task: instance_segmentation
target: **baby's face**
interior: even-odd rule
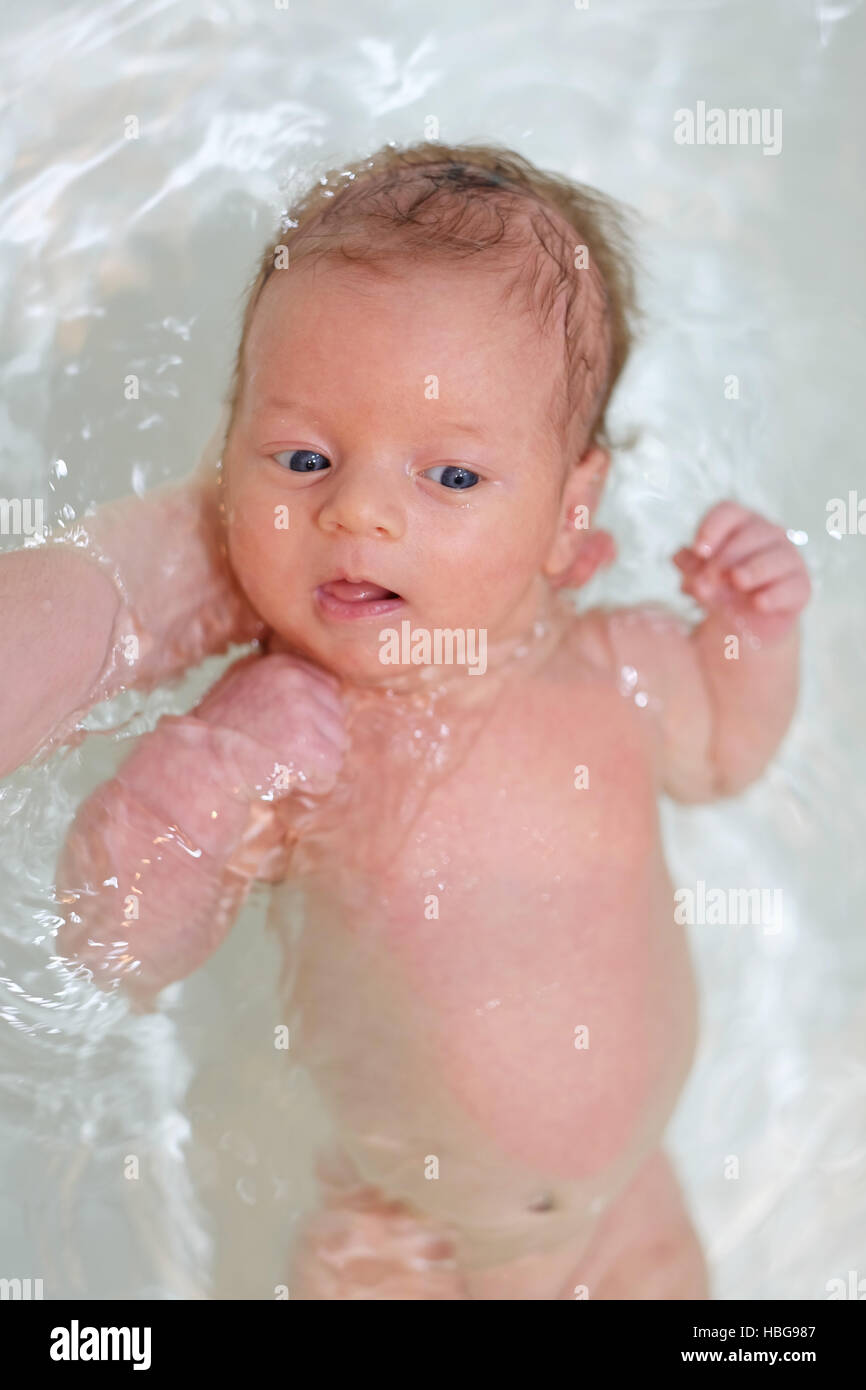
[[[272,274],[256,309],[245,347],[246,376],[224,454],[229,549],[234,569],[255,610],[287,643],[348,680],[385,686],[396,668],[382,663],[380,633],[408,619],[412,629],[486,629],[488,645],[525,634],[551,595],[543,568],[561,524],[565,459],[552,422],[563,366],[562,331],[554,322],[545,335],[520,302],[501,303],[494,276],[464,264],[455,268],[431,265],[387,279],[362,266],[343,268],[326,261]],[[369,602],[345,610],[320,590],[340,576],[367,580],[400,597],[382,606]]]

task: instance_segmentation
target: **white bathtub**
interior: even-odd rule
[[[866,1278],[866,933],[864,929],[866,766],[863,732],[865,535],[827,532],[827,502],[866,488],[862,438],[864,320],[863,7],[854,0],[744,3],[535,0],[445,0],[433,7],[333,0],[283,9],[250,0],[119,0],[68,5],[37,0],[4,19],[1,62],[10,82],[0,141],[5,180],[0,209],[5,359],[0,408],[0,496],[44,498],[47,520],[190,471],[214,423],[235,346],[241,290],[284,202],[281,180],[379,146],[428,137],[435,117],[442,140],[493,139],[629,202],[644,214],[641,285],[650,320],[614,403],[613,423],[642,429],[638,447],[618,453],[600,521],[617,534],[620,564],[585,591],[585,602],[658,597],[686,610],[669,558],[712,502],[731,495],[785,523],[804,546],[815,584],[805,629],[801,707],[785,744],[762,780],[734,802],[663,811],[674,884],[780,888],[784,928],[690,927],[702,988],[702,1046],[669,1137],[711,1263],[716,1298],[825,1298],[852,1270]],[[52,959],[53,863],[75,806],[162,712],[187,709],[224,663],[210,662],[176,689],[123,697],[93,712],[87,742],[0,783],[0,1108],[0,1278],[42,1279],[43,1297],[274,1297],[295,1217],[311,1196],[310,1158],[321,1123],[307,1080],[273,1044],[277,953],[255,901],[209,966],[166,994],[161,1014],[131,1019],[120,1004],[71,985]],[[781,111],[781,145],[676,143],[674,112],[699,106]],[[126,402],[122,383],[130,371],[142,379],[141,400]]]

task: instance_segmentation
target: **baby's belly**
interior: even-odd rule
[[[661,865],[649,881],[597,899],[594,916],[584,904],[535,893],[520,904],[513,893],[463,897],[459,919],[451,909],[429,918],[424,905],[387,897],[377,910],[373,899],[362,910],[319,891],[307,894],[302,928],[288,947],[291,1052],[311,1073],[333,1117],[336,1135],[360,1176],[458,1230],[465,1262],[482,1266],[531,1250],[588,1237],[601,1211],[659,1140],[690,1064],[695,1042],[694,982],[681,930],[673,924],[668,878]]]

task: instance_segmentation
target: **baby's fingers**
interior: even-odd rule
[[[686,579],[696,574],[703,566],[704,562],[691,548],[683,547],[673,555],[673,561],[682,572]]]
[[[750,514],[749,518],[733,529],[707,562],[707,570],[716,575],[747,559],[752,555],[782,541],[787,543],[783,529],[754,514]]]
[[[754,596],[754,603],[759,610],[766,613],[775,612],[797,612],[804,608],[810,596],[811,590],[811,583],[807,574],[803,571],[792,575],[757,592]]]
[[[723,544],[743,523],[751,520],[755,516],[748,509],[733,501],[723,501],[709,511],[699,525],[692,548],[698,555],[705,559],[715,555]]]
[[[788,540],[774,543],[730,567],[729,573],[731,583],[741,592],[749,592],[777,582],[800,572],[803,564]]]
[[[307,791],[316,794],[326,794],[333,790],[341,770],[342,756],[338,751],[321,744],[318,748],[311,750],[302,768],[298,769],[304,786]]]
[[[791,549],[782,528],[752,514],[749,519],[736,527],[713,555],[706,562],[696,587],[700,596],[709,596],[720,586],[731,587],[723,581],[729,580],[734,568],[772,547],[781,544]]]

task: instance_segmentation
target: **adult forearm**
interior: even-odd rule
[[[105,504],[62,537],[0,557],[0,670],[3,674],[3,697],[0,703],[0,777],[36,753],[70,738],[89,707],[127,687],[151,688],[234,643],[244,643],[267,634],[233,579],[224,550],[213,452],[215,435],[196,473],[183,482]]]

